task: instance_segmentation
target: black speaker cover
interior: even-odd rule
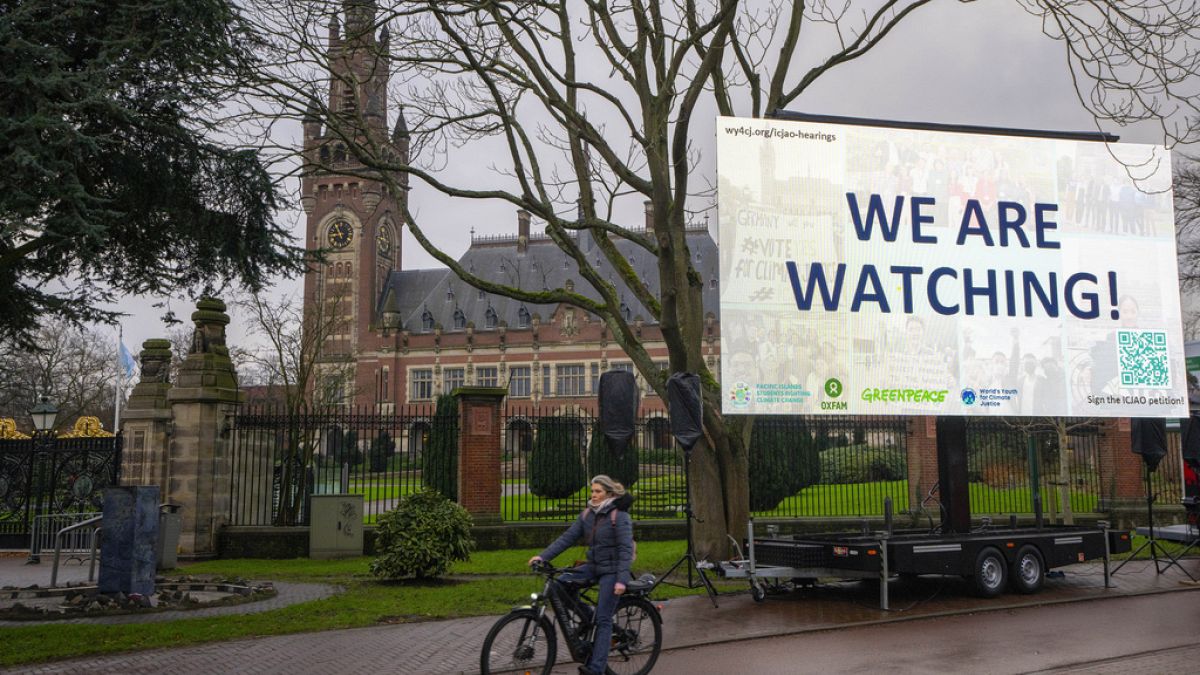
[[[1141,455],[1146,465],[1151,471],[1155,470],[1167,451],[1165,420],[1161,418],[1133,418],[1131,423],[1132,449],[1134,453]]]
[[[1184,461],[1195,469],[1200,469],[1200,411],[1193,411],[1190,417],[1184,421],[1185,428],[1182,438],[1182,454]]]
[[[702,426],[702,403],[699,375],[692,373],[672,373],[667,380],[668,403],[671,432],[685,450],[691,450],[703,435]]]
[[[627,371],[609,371],[602,374],[599,384],[599,420],[600,430],[606,438],[609,448],[616,456],[621,457],[635,434],[637,412],[639,405],[639,393],[634,375]]]

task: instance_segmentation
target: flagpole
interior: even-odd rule
[[[113,433],[119,433],[120,429],[120,420],[122,392],[125,384],[125,366],[123,362],[123,356],[121,352],[123,343],[123,326],[119,324],[119,331],[117,355],[118,383],[115,394],[115,409]]]

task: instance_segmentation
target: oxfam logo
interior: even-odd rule
[[[963,404],[969,406],[974,405],[977,397],[975,391],[970,388],[964,388],[961,393],[961,399]]]
[[[837,398],[843,393],[843,387],[841,382],[835,378],[829,378],[824,385],[824,391],[826,395],[832,398]]]

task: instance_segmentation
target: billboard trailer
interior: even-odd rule
[[[1079,417],[1182,417],[1188,414],[1168,151],[1160,146],[1116,144],[1112,135],[917,124],[779,113],[776,119],[717,119],[719,209],[722,411],[727,414],[867,414],[936,416],[941,525],[931,530],[892,530],[890,497],[885,503],[885,530],[796,538],[755,536],[751,521],[748,560],[719,563],[719,575],[749,579],[755,600],[765,598],[765,582],[831,576],[881,579],[881,607],[887,608],[887,580],[893,573],[969,575],[980,595],[1038,591],[1049,568],[1102,557],[1107,587],[1110,553],[1129,551],[1129,534],[1098,527],[1044,525],[1038,505],[1034,527],[971,527],[965,447],[968,416]]]

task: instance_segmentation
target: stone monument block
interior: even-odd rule
[[[148,596],[154,592],[156,565],[156,543],[158,535],[160,492],[159,486],[125,486],[106,489],[104,495],[99,581],[99,593],[139,593]]]

